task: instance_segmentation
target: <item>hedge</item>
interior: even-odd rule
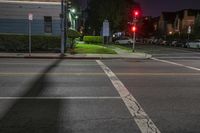
[[[28,43],[29,38],[28,35],[17,35],[4,34],[0,35],[0,51],[3,52],[27,52],[28,50]],[[56,36],[38,35],[36,36],[32,36],[32,51],[44,51],[59,52],[60,48],[61,39],[60,36]],[[80,33],[74,30],[71,30],[71,28],[68,32],[68,44],[70,44],[70,47],[73,47],[74,39],[78,37],[80,37]]]
[[[29,39],[27,35],[0,35],[0,51],[11,52],[27,52],[28,50],[28,39]],[[60,45],[60,37],[52,36],[32,36],[32,51],[57,51],[59,49]]]
[[[102,43],[103,41],[103,37],[99,36],[84,36],[83,41],[86,43]]]

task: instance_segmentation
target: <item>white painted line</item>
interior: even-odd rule
[[[121,99],[121,97],[0,97],[0,100],[99,100],[104,99],[102,100],[107,99]]]
[[[172,59],[184,59],[182,60],[191,59],[200,59],[200,57],[174,57],[168,56],[170,57],[159,57],[159,59],[169,59],[167,58]]]
[[[187,68],[198,71],[200,71],[200,69],[198,68],[193,67],[181,64],[169,61],[165,60],[163,60],[155,58],[150,58],[156,61],[162,62],[174,65]]]
[[[98,63],[109,78],[116,89],[120,95],[125,104],[128,109],[130,113],[133,117],[141,132],[144,133],[160,133],[159,129],[156,126],[150,118],[144,111],[141,106],[138,102],[132,95],[124,85],[118,78],[104,63],[99,60],[96,60],[97,64]]]

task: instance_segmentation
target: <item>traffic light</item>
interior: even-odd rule
[[[140,14],[139,10],[133,10],[133,14],[134,18],[138,18]]]
[[[139,12],[138,11],[134,11],[134,15],[137,16],[139,15]]]
[[[132,26],[131,29],[132,32],[136,32],[137,29],[136,26]]]

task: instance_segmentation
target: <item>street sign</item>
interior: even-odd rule
[[[32,21],[33,19],[33,15],[34,14],[30,13],[28,15],[28,20]]]
[[[103,25],[103,36],[108,36],[106,37],[110,36],[110,34],[109,21],[108,20],[104,20]]]

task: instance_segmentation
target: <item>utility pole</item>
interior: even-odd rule
[[[61,20],[61,51],[60,51],[62,56],[63,54],[64,56],[64,47],[65,43],[64,45],[65,41],[65,35],[64,28],[65,24],[63,23],[65,23],[64,18],[64,0],[61,0],[61,16],[60,14]]]
[[[67,17],[67,13],[68,15],[67,10],[68,10],[67,7],[67,0],[64,0],[64,46],[66,49],[67,45],[67,20],[68,22]]]

